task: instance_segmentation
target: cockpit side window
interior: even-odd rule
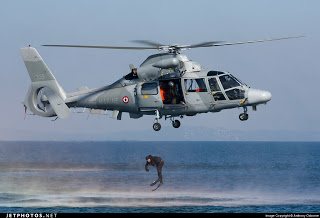
[[[226,100],[226,99],[223,94],[222,92],[217,92],[213,94],[213,97],[215,101],[220,101],[218,100],[222,101],[220,100]]]
[[[204,80],[205,79],[185,79],[184,81],[185,83],[185,87],[187,92],[207,92],[206,86]]]
[[[225,90],[231,88],[236,87],[241,85],[238,82],[228,75],[223,75],[219,77],[220,80],[222,85]]]
[[[211,78],[207,81],[209,81],[209,85],[212,92],[221,91],[216,79],[217,78]]]
[[[209,78],[208,80],[209,84],[209,86],[213,95],[214,100],[217,101],[226,100],[226,99],[221,91],[220,87],[217,82],[217,80],[214,76],[213,78]]]
[[[225,92],[227,96],[229,99],[230,100],[244,99],[245,95],[244,97],[245,92],[244,90],[238,89],[233,89]]]

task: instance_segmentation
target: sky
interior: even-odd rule
[[[165,0],[161,1],[140,0],[134,1],[46,1],[5,1],[1,3],[0,14],[1,38],[0,63],[1,68],[0,105],[0,140],[133,140],[176,140],[218,140],[309,141],[320,141],[319,95],[317,91],[320,80],[320,43],[319,14],[320,1],[316,0],[302,1],[298,0],[242,1],[216,1],[212,0],[186,1]],[[154,116],[145,116],[139,119],[131,119],[124,113],[121,121],[110,118],[112,112],[105,115],[89,115],[88,111],[82,114],[76,113],[66,120],[28,116],[24,116],[23,102],[31,82],[18,49],[30,45],[36,48],[65,91],[72,92],[83,85],[92,88],[109,85],[129,72],[129,64],[140,65],[148,56],[156,52],[147,50],[139,51],[43,47],[42,44],[66,44],[128,46],[137,46],[131,40],[149,40],[165,44],[193,44],[210,41],[236,42],[303,35],[307,37],[293,39],[251,44],[192,49],[184,52],[188,58],[201,64],[206,69],[228,71],[253,88],[270,91],[272,95],[271,101],[253,111],[249,108],[249,120],[242,122],[237,118],[244,110],[236,108],[215,113],[199,114],[193,117],[183,117],[180,129],[174,129],[168,120],[160,120],[163,129],[156,133],[152,128]]]

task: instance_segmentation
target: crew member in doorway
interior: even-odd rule
[[[167,84],[170,86],[172,97],[173,95],[172,99],[171,104],[177,104],[177,100],[178,96],[176,84],[172,81],[171,81]]]
[[[154,186],[156,183],[160,181],[159,187],[160,186],[163,184],[162,177],[162,168],[164,164],[164,160],[163,162],[162,158],[156,156],[148,155],[149,156],[146,156],[147,163],[146,161],[145,169],[148,173],[148,170],[149,172],[148,165],[156,166],[158,174],[158,179],[154,181],[154,182],[150,184],[150,186]]]
[[[137,78],[138,77],[137,72],[137,68],[133,68],[132,71],[133,78]]]

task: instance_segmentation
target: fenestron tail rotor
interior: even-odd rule
[[[49,89],[46,87],[44,87],[40,89],[37,94],[37,107],[41,110],[45,112],[48,112],[52,110],[52,106],[51,106],[49,101],[46,95],[46,91]]]
[[[262,42],[272,41],[279,40],[295,38],[303,37],[305,36],[296,36],[292,37],[272,38],[271,39],[259,40],[240,42],[224,43],[221,41],[215,41],[198,43],[193,45],[178,45],[180,44],[163,45],[163,44],[147,40],[134,40],[133,42],[146,45],[146,46],[141,47],[133,46],[135,47],[127,46],[99,46],[77,45],[43,45],[41,46],[62,47],[66,47],[87,48],[91,48],[112,49],[119,49],[140,50],[146,50],[144,49],[155,50],[166,51],[170,53],[178,53],[182,50],[184,50],[194,48],[201,48],[217,46],[235,45],[240,44],[244,44]]]

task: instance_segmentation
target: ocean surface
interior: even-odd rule
[[[193,213],[320,213],[320,142],[195,142],[191,141],[171,142],[110,141],[102,142],[56,142],[52,141],[44,142],[0,142],[0,212],[5,213],[116,213],[154,213],[184,212]],[[163,169],[163,185],[155,191],[148,185],[157,178],[156,167],[149,166],[150,171],[146,172],[144,168],[146,162],[145,157],[149,154],[162,157],[165,162]]]

